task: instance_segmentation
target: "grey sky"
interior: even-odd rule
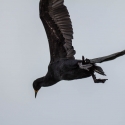
[[[46,74],[49,61],[49,50],[47,38],[42,24],[39,18],[39,0],[8,0],[10,1],[0,0],[0,63],[1,61],[0,70],[0,124],[3,125],[125,125],[125,72],[125,56],[119,58],[113,61],[99,64],[104,70],[109,80],[104,84],[95,84],[91,78],[72,81],[62,81],[52,87],[44,88],[40,90],[36,99],[34,97],[34,92],[32,88],[32,84],[33,80]],[[83,54],[86,58],[93,58],[108,55],[125,49],[125,0],[65,0],[65,4],[68,8],[74,28],[74,36],[73,45],[77,53],[74,56],[80,60]],[[97,75],[97,77],[104,78],[103,76]]]

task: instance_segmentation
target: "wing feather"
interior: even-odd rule
[[[70,19],[69,13],[66,7],[63,3],[64,3],[64,0],[40,0],[40,5],[39,3],[40,11],[40,17],[42,21],[45,28],[49,43],[51,59],[51,62],[58,60],[61,58],[74,58],[75,52],[75,51],[72,45],[73,33],[72,23]]]
[[[123,51],[115,53],[110,55],[97,58],[91,59],[90,58],[90,63],[102,63],[102,62],[114,60],[116,58],[124,55],[125,54],[125,50],[123,50]]]

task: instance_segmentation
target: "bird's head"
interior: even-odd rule
[[[35,92],[35,99],[36,97],[38,92],[42,86],[44,82],[44,77],[36,79],[33,83],[33,88]]]

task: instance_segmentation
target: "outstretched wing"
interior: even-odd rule
[[[106,56],[93,59],[89,59],[90,61],[90,63],[102,63],[103,62],[112,60],[116,58],[124,55],[125,54],[125,50],[124,50],[120,52],[119,52]]]
[[[51,61],[52,62],[59,60],[61,58],[74,58],[75,50],[74,50],[72,45],[73,33],[72,25],[68,11],[66,7],[66,6],[63,5],[64,1],[65,0],[40,0],[39,6],[40,12],[40,17],[43,23],[48,38],[50,51]]]

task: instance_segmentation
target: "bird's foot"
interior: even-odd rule
[[[107,79],[96,79],[96,77],[93,73],[92,75],[93,79],[95,83],[105,83],[106,80],[109,80]]]
[[[82,64],[82,62],[79,62],[78,64],[80,69],[83,69],[89,71],[89,67],[90,68],[94,65],[90,64]]]
[[[86,58],[85,60],[84,56],[82,56],[82,64],[90,64],[90,60]]]
[[[97,83],[105,83],[106,80],[109,80],[107,79],[95,79],[94,82]]]

